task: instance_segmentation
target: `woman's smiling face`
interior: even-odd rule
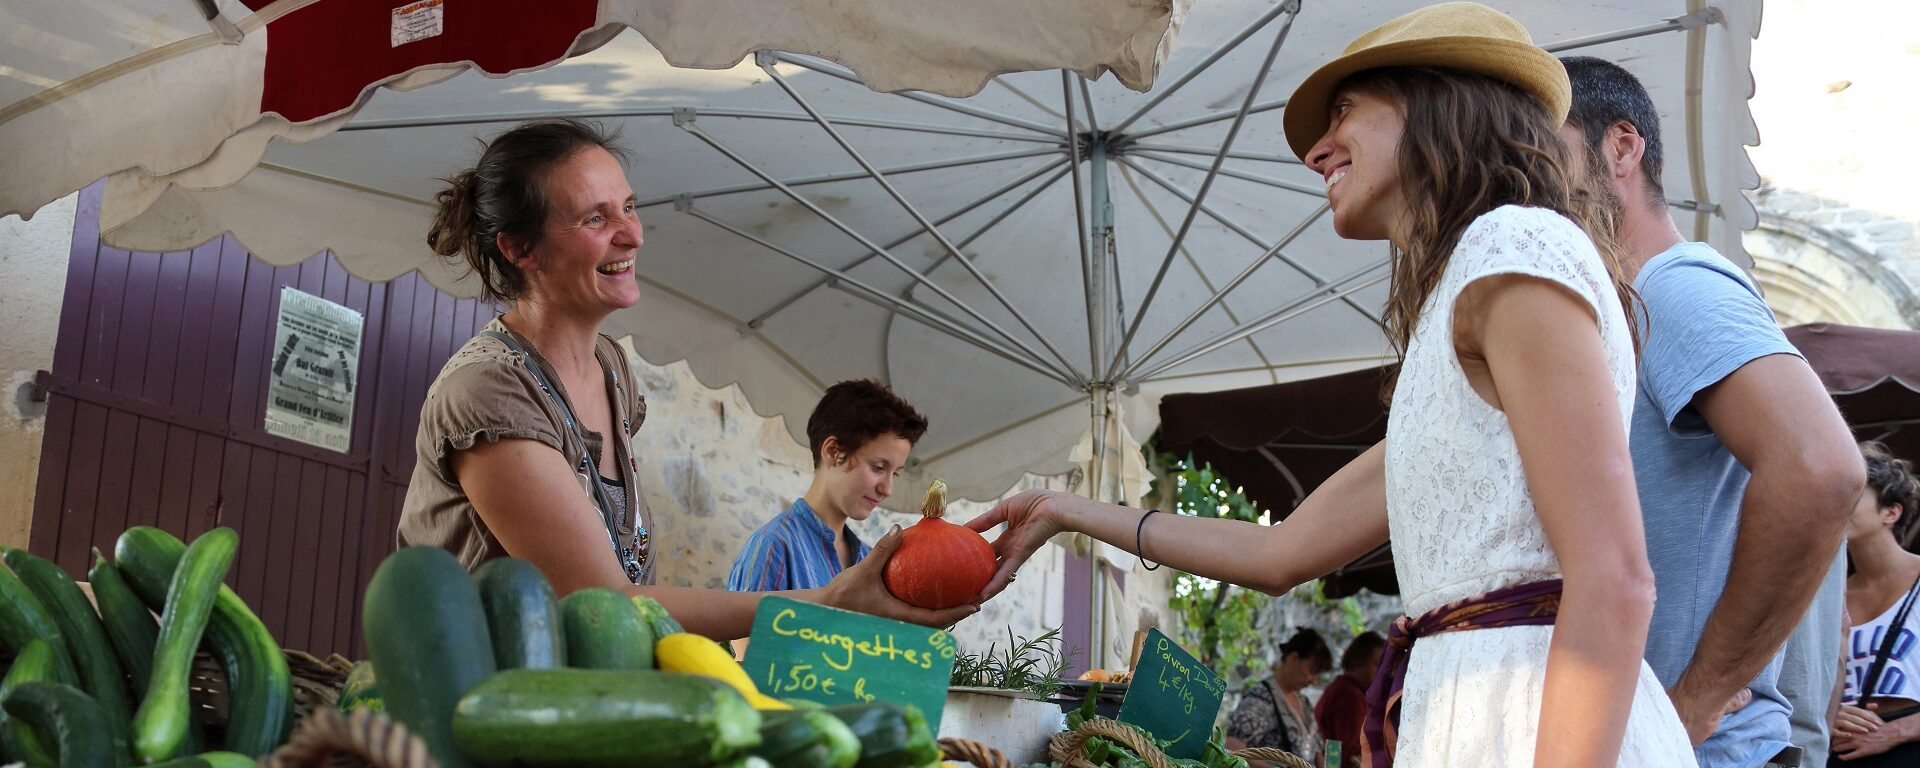
[[[1405,122],[1400,106],[1387,98],[1364,90],[1343,88],[1334,95],[1328,130],[1307,154],[1307,167],[1322,175],[1334,216],[1334,229],[1342,238],[1357,240],[1392,239],[1406,206],[1399,176],[1398,153]]]
[[[637,217],[634,196],[619,160],[601,147],[587,147],[549,169],[544,184],[550,205],[542,240],[523,263],[532,296],[554,308],[577,312],[607,314],[636,304],[640,297],[633,271],[636,251],[644,241],[643,228]]]

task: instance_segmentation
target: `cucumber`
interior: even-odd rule
[[[560,611],[566,643],[566,657],[571,667],[587,669],[651,670],[654,666],[654,636],[647,621],[636,606],[621,592],[607,588],[589,588],[575,591],[560,602]]]
[[[101,623],[131,682],[136,697],[144,697],[151,676],[153,652],[158,634],[158,625],[153,615],[124,581],[117,567],[95,549],[93,566],[89,572],[89,582],[99,609]]]
[[[224,731],[223,749],[257,757],[267,754],[286,741],[293,720],[291,672],[284,654],[262,622],[230,587],[220,586],[205,635],[208,649],[221,664],[228,678],[229,720]],[[124,531],[116,543],[114,564],[136,595],[151,609],[163,609],[168,587],[187,546],[171,534],[150,526],[137,526]]]
[[[0,698],[13,689],[28,682],[68,682],[61,669],[57,650],[46,640],[33,640],[28,643],[14,660],[0,684]],[[22,761],[36,767],[57,765],[54,748],[48,737],[27,723],[13,721],[0,710],[0,746],[11,759]]]
[[[479,592],[498,669],[533,668],[566,667],[566,643],[562,636],[558,601],[549,583],[537,567],[526,561],[515,558],[496,558],[481,565],[474,573]]]
[[[825,711],[844,722],[859,740],[861,748],[856,768],[916,768],[939,761],[941,751],[921,712],[915,706],[876,702],[829,707]]]
[[[16,655],[31,641],[37,639],[44,640],[55,647],[64,659],[66,644],[54,620],[43,604],[12,570],[0,567],[0,650],[9,655]]]
[[[725,683],[699,676],[649,670],[524,669],[503,671],[478,685],[461,700],[454,716],[454,734],[461,748],[491,764],[536,764],[552,766],[712,766],[752,748],[760,742],[761,715]]]
[[[7,548],[0,556],[48,611],[66,641],[66,650],[76,669],[80,686],[104,712],[109,730],[122,742],[127,740],[131,710],[124,673],[92,605],[71,578],[55,564],[19,549]]]
[[[652,598],[641,595],[634,595],[631,601],[648,621],[656,639],[686,631],[682,625],[668,613],[662,605]]]
[[[10,716],[53,738],[59,768],[119,768],[127,763],[126,742],[113,738],[101,738],[101,734],[109,734],[108,718],[99,705],[79,689],[62,683],[35,681],[21,684],[0,697],[0,706]]]
[[[367,709],[378,712],[384,710],[384,702],[379,691],[376,671],[371,662],[361,661],[353,665],[345,681],[339,698],[336,705],[339,710],[345,712]]]
[[[380,673],[380,685],[387,713],[422,739],[441,768],[463,768],[471,764],[454,744],[454,707],[469,690],[495,672],[495,660],[478,589],[464,568],[446,550],[430,547],[407,547],[392,553],[377,569],[367,587],[363,608],[363,628],[369,659]]]
[[[174,758],[185,741],[191,720],[190,679],[194,654],[209,621],[218,591],[232,562],[238,543],[236,531],[222,526],[206,532],[189,545],[172,578],[160,623],[149,687],[133,720],[133,741],[136,754],[144,764]]]

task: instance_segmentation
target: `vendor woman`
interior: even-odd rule
[[[638,485],[632,438],[647,413],[625,354],[600,328],[609,315],[641,301],[633,270],[644,233],[615,138],[595,124],[570,120],[542,120],[515,127],[487,143],[476,166],[447,179],[427,241],[437,254],[464,264],[479,277],[486,296],[510,306],[454,354],[430,388],[420,416],[414,473],[399,519],[397,544],[443,547],[471,569],[490,559],[512,555],[537,565],[561,595],[586,587],[612,587],[655,598],[692,631],[722,639],[746,636],[762,593],[653,586],[658,554],[673,548],[651,540],[652,520]],[[890,596],[881,581],[881,570],[900,539],[897,529],[874,543],[870,557],[821,588],[788,592],[784,596],[936,626],[948,626],[978,609],[976,605],[935,612],[911,607]]]

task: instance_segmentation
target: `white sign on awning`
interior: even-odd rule
[[[264,428],[268,433],[343,453],[350,451],[354,397],[364,319],[363,313],[290,287],[282,288],[270,373]]]

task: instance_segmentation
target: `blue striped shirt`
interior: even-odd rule
[[[770,591],[819,588],[825,586],[842,569],[831,531],[802,497],[750,536],[729,573],[726,587],[732,591]],[[844,526],[844,534],[854,553],[854,563],[864,559],[871,549],[858,538],[851,526]]]

